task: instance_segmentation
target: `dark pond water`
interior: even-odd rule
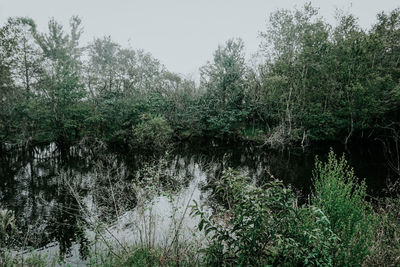
[[[25,248],[38,248],[56,244],[61,254],[68,254],[74,244],[79,244],[79,253],[84,257],[87,252],[88,239],[85,233],[88,215],[83,212],[79,199],[85,199],[89,206],[95,207],[99,219],[115,216],[115,203],[109,200],[118,196],[124,199],[123,210],[133,209],[139,200],[127,184],[141,172],[143,177],[156,169],[165,168],[160,171],[170,179],[161,179],[157,186],[168,187],[176,192],[189,187],[195,176],[202,176],[203,180],[194,186],[198,187],[200,194],[205,194],[200,198],[207,198],[207,184],[221,175],[222,169],[232,167],[253,177],[255,181],[260,183],[269,179],[271,174],[293,188],[304,197],[310,192],[312,172],[315,156],[325,159],[331,146],[338,155],[344,153],[358,177],[365,179],[368,186],[369,195],[382,196],[387,179],[394,175],[379,144],[355,144],[347,148],[339,144],[321,144],[305,150],[297,149],[288,149],[274,150],[242,144],[219,144],[202,142],[182,144],[162,157],[162,164],[159,156],[154,157],[140,152],[123,153],[119,151],[96,147],[81,146],[62,150],[53,145],[31,148],[26,150],[16,149],[3,149],[0,158],[0,208],[14,211],[17,224],[18,234],[14,245]],[[107,173],[108,180],[95,180],[102,173]],[[112,183],[116,191],[111,193],[107,189]]]

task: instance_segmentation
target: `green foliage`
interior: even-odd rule
[[[95,264],[89,264],[92,266],[104,266],[105,263],[108,266],[156,266],[160,265],[161,256],[159,251],[151,250],[147,248],[139,248],[133,250],[129,253],[127,253],[122,257],[110,257],[106,258],[110,262],[103,262],[99,265]]]
[[[232,39],[226,42],[225,46],[221,46],[215,51],[213,62],[210,62],[205,66],[201,68],[201,87],[206,89],[206,93],[202,98],[203,107],[201,111],[202,120],[205,125],[205,132],[213,136],[221,137],[238,135],[238,131],[241,127],[243,122],[247,116],[248,112],[243,104],[245,89],[247,84],[245,75],[246,71],[244,63],[243,43],[241,39],[236,40]]]
[[[331,149],[326,164],[316,159],[315,169],[313,179],[315,190],[315,194],[312,199],[313,204],[324,212],[331,222],[331,229],[340,239],[337,251],[335,257],[335,265],[346,266],[361,265],[368,255],[370,254],[377,222],[371,206],[366,200],[366,186],[364,181],[359,181],[355,176],[353,170],[347,163],[343,155],[339,160]]]
[[[357,18],[352,15],[337,13],[337,26],[329,25],[318,13],[318,9],[308,4],[299,9],[277,10],[271,14],[268,26],[262,34],[261,50],[265,57],[249,65],[245,59],[244,43],[240,38],[229,40],[214,52],[213,59],[200,69],[200,84],[168,71],[159,61],[143,51],[123,47],[108,37],[95,39],[86,47],[81,47],[78,42],[83,31],[79,17],[71,17],[69,33],[54,19],[49,21],[47,33],[39,32],[33,20],[28,18],[10,18],[0,30],[0,141],[21,143],[30,142],[54,142],[69,145],[85,137],[118,144],[139,143],[133,139],[132,128],[145,128],[141,116],[157,117],[161,114],[173,132],[174,140],[196,137],[212,137],[222,139],[250,139],[258,142],[283,144],[294,141],[321,140],[339,140],[349,143],[352,137],[374,137],[364,132],[374,133],[390,124],[390,116],[397,112],[400,104],[399,81],[400,77],[398,40],[400,31],[400,9],[378,14],[376,23],[367,31],[358,26]]]
[[[145,114],[141,116],[142,122],[135,126],[132,131],[133,139],[133,143],[134,145],[149,149],[156,149],[165,148],[168,144],[172,136],[173,131],[168,123],[162,116],[158,116],[146,115]]]
[[[9,249],[12,249],[14,244],[14,236],[16,233],[16,226],[15,217],[13,211],[5,209],[0,209],[0,266],[12,266],[12,257],[9,252]]]
[[[199,266],[196,255],[180,255],[180,259],[178,255],[171,254],[160,248],[152,248],[142,247],[133,247],[125,251],[120,251],[117,255],[110,252],[105,254],[98,253],[93,255],[87,262],[87,266],[117,266],[141,266]]]
[[[18,24],[14,19],[9,19],[6,24],[0,28],[0,141],[2,142],[10,140],[13,140],[17,132],[16,127],[17,126],[14,120],[14,116],[17,104],[22,95],[21,90],[17,87],[13,78],[13,69],[16,63],[16,59],[14,55],[18,53],[19,31]]]
[[[375,213],[370,203],[366,201],[366,184],[358,180],[344,158],[337,159],[332,150],[326,163],[316,160],[313,180],[315,189],[312,202],[299,207],[294,193],[278,181],[271,181],[260,187],[253,186],[249,178],[241,175],[232,170],[225,171],[213,194],[225,205],[212,214],[205,211],[195,203],[191,213],[200,217],[199,230],[204,232],[209,238],[209,243],[204,250],[204,264],[215,266],[264,266],[268,265],[281,266],[348,266],[375,265],[390,265],[398,261],[400,250],[399,243],[398,198],[388,198],[380,204],[382,213]]]
[[[15,224],[15,219],[14,214],[12,211],[5,209],[0,209],[0,248],[6,248],[6,247],[11,245],[14,233],[15,234],[16,229]]]
[[[49,33],[45,34],[35,33],[34,35],[37,42],[41,49],[41,53],[46,66],[42,74],[41,80],[37,89],[41,94],[38,98],[38,103],[43,106],[39,110],[33,109],[32,112],[38,111],[46,117],[46,123],[39,123],[39,129],[45,133],[46,141],[56,141],[61,144],[69,144],[80,138],[79,133],[86,115],[80,103],[86,95],[83,85],[79,79],[80,59],[81,54],[79,44],[79,39],[82,32],[80,26],[81,20],[77,17],[72,17],[70,23],[71,30],[70,34],[66,34],[63,30],[62,26],[54,20],[51,20],[48,25]]]
[[[379,222],[376,232],[373,248],[373,253],[368,257],[366,266],[396,266],[400,265],[400,194],[379,200],[378,210],[377,214]]]
[[[184,81],[180,88],[174,92],[166,99],[167,103],[166,107],[167,111],[166,113],[166,117],[171,124],[171,126],[174,130],[174,134],[181,139],[185,139],[191,137],[202,136],[203,134],[204,126],[202,122],[201,114],[202,106],[202,99],[200,99],[199,93],[196,88],[194,83],[190,81]]]
[[[7,267],[20,266],[33,266],[38,267],[53,266],[58,266],[59,264],[57,265],[57,259],[55,256],[51,261],[46,258],[48,257],[37,254],[33,254],[26,257],[22,256],[14,256],[13,257],[11,253],[8,253],[8,255],[3,255],[5,256],[1,259],[0,257],[0,262],[1,266]]]
[[[211,239],[210,243],[205,250],[204,260],[206,265],[219,266],[230,266],[234,265],[247,266],[280,265],[290,266],[297,265],[332,266],[333,262],[332,254],[338,239],[331,229],[331,225],[329,220],[320,209],[312,206],[298,208],[296,198],[293,192],[278,181],[273,181],[266,184],[261,188],[253,186],[247,177],[243,177],[229,169],[224,174],[220,183],[216,189],[217,194],[220,194],[229,208],[221,215],[216,216],[208,214],[195,205],[192,213],[200,217],[199,230],[203,230]]]
[[[265,88],[266,101],[275,103],[275,112],[280,120],[274,124],[284,124],[288,133],[292,134],[292,128],[299,128],[307,133],[308,138],[314,140],[341,139],[348,143],[351,136],[367,129],[374,128],[379,123],[378,118],[384,117],[386,113],[399,105],[398,91],[398,64],[391,60],[399,57],[399,50],[392,44],[399,32],[399,9],[393,11],[390,15],[382,14],[378,17],[378,22],[368,34],[358,26],[356,17],[338,13],[338,25],[333,27],[326,23],[318,14],[318,10],[308,4],[299,10],[279,10],[271,15],[269,27],[261,36],[265,39],[262,46],[268,59],[261,73],[261,86]],[[284,82],[275,87],[273,82],[278,79]]]

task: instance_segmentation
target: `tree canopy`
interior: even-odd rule
[[[264,142],[299,142],[321,140],[338,140],[348,143],[354,138],[370,138],[388,125],[398,124],[400,64],[400,9],[378,14],[376,21],[368,30],[362,29],[353,15],[338,12],[336,25],[330,25],[318,14],[318,10],[307,3],[302,9],[278,10],[271,14],[266,29],[260,33],[261,40],[258,64],[250,64],[246,59],[244,42],[240,39],[231,39],[216,49],[212,60],[200,69],[200,84],[171,72],[149,53],[121,46],[108,37],[97,38],[84,47],[79,42],[83,29],[80,17],[71,17],[68,31],[54,19],[49,20],[47,32],[38,32],[34,20],[27,18],[10,18],[0,29],[0,141],[4,143],[51,142],[68,145],[85,137],[123,144],[152,146],[150,140],[157,144],[166,144],[172,139],[179,140],[192,137],[210,137],[224,139],[249,139]],[[152,135],[153,127],[161,127],[165,135]],[[148,132],[149,137],[143,136],[142,130]]]

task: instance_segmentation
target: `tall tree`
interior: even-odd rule
[[[247,115],[244,104],[244,94],[246,86],[246,67],[243,49],[244,45],[242,39],[229,39],[224,46],[221,46],[215,51],[213,61],[201,68],[201,86],[206,92],[203,97],[204,105],[203,115],[206,125],[206,130],[214,134],[222,136],[236,134],[242,124],[245,120]]]
[[[43,58],[44,70],[38,88],[37,105],[32,109],[38,113],[36,118],[40,119],[43,126],[38,137],[40,140],[47,141],[55,140],[61,144],[67,144],[79,137],[85,115],[85,107],[82,102],[86,94],[84,87],[81,81],[81,61],[82,49],[79,45],[79,39],[82,32],[81,25],[81,20],[77,17],[72,17],[70,21],[71,30],[69,34],[65,33],[62,26],[52,18],[48,25],[48,33],[36,33],[35,38],[41,49],[41,54]]]

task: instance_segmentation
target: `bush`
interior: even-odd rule
[[[328,156],[328,161],[324,163],[316,159],[313,181],[315,189],[315,193],[312,199],[312,203],[323,211],[331,222],[331,228],[333,232],[339,236],[340,240],[335,256],[334,264],[340,266],[360,266],[369,254],[370,254],[376,228],[376,219],[371,206],[366,200],[366,186],[364,181],[359,181],[355,176],[353,170],[347,163],[344,157],[337,159],[332,149]]]
[[[172,128],[164,117],[160,116],[146,115],[142,115],[142,122],[132,129],[133,139],[131,143],[134,146],[138,146],[142,148],[151,149],[160,149],[164,148],[168,146],[168,142],[171,140],[173,132]]]
[[[241,176],[229,169],[223,176],[216,190],[222,199],[227,202],[228,207],[221,216],[209,216],[196,204],[193,208],[192,213],[200,217],[199,230],[204,230],[206,235],[210,235],[210,244],[205,248],[204,264],[216,266],[227,265],[254,266],[271,265],[287,265],[291,266],[302,265],[327,266],[332,265],[332,253],[336,244],[337,237],[331,230],[331,226],[329,220],[320,209],[312,206],[298,208],[296,198],[292,191],[284,186],[281,181],[270,181],[261,188],[254,186],[249,182],[249,178]]]

